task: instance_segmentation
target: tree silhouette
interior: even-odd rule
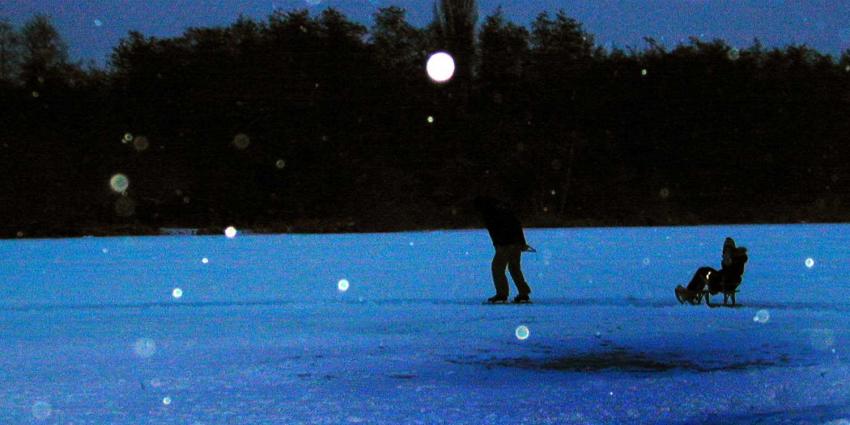
[[[454,80],[459,87],[462,95],[468,90],[472,79],[472,73],[475,66],[475,34],[478,17],[478,6],[476,0],[436,0],[434,6],[434,27],[437,33],[437,40],[439,47],[448,51],[454,57],[456,69]]]
[[[21,78],[28,87],[36,87],[48,81],[62,81],[62,75],[66,70],[68,63],[67,47],[48,17],[43,15],[37,15],[24,25],[21,31],[21,35],[23,50],[22,55]]]
[[[850,133],[850,49],[836,59],[803,45],[767,49],[756,39],[751,46],[734,48],[722,40],[695,39],[668,48],[648,36],[646,49],[601,50],[580,23],[563,13],[539,15],[528,28],[507,21],[499,10],[484,19],[476,39],[474,2],[439,1],[435,6],[437,19],[424,29],[406,23],[404,9],[389,7],[378,10],[369,31],[331,8],[314,17],[306,11],[278,12],[259,22],[242,16],[226,27],[190,28],[178,37],[155,38],[131,31],[114,50],[108,70],[84,69],[68,62],[65,45],[47,17],[36,16],[19,31],[7,23],[0,25],[0,166],[7,177],[0,182],[4,234],[76,234],[111,225],[120,232],[147,232],[159,225],[218,226],[236,223],[279,230],[376,230],[469,226],[475,219],[464,208],[472,193],[487,192],[509,198],[531,225],[669,224],[737,222],[844,220],[850,211],[846,135]],[[459,70],[449,84],[432,84],[423,71],[427,56],[440,47],[454,54]],[[129,176],[132,184],[123,195],[109,189],[108,178],[119,171]]]
[[[8,83],[16,82],[19,76],[21,59],[21,42],[19,34],[9,22],[5,20],[0,20],[0,81],[4,81]]]

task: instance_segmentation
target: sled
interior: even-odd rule
[[[712,307],[717,306],[721,306],[721,304],[712,304],[710,298],[712,294],[707,290],[699,291],[691,291],[679,284],[676,288],[675,293],[676,297],[680,304],[688,303],[692,305],[699,305],[704,298],[707,306]],[[735,307],[736,305],[736,295],[739,291],[737,289],[725,290],[718,292],[723,294],[724,298],[722,306]],[[731,304],[729,304],[729,300],[731,300]]]
[[[708,291],[691,291],[679,284],[675,289],[675,293],[676,297],[680,304],[688,303],[692,305],[699,305],[704,297],[708,303]]]
[[[736,294],[739,292],[736,288],[731,290],[724,290],[720,292],[724,297],[722,306],[735,307],[736,305]],[[710,294],[706,291],[704,296],[706,303],[709,307],[720,306],[719,304],[711,304],[710,299]],[[731,298],[731,304],[728,304],[728,302]]]

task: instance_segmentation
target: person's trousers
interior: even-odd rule
[[[507,277],[505,274],[506,267],[509,272],[520,294],[529,294],[531,290],[524,278],[521,268],[521,255],[523,247],[519,245],[497,245],[491,268],[494,283],[497,295],[507,297],[509,291],[509,287]]]

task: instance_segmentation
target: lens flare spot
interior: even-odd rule
[[[174,288],[172,292],[172,297],[175,299],[180,299],[183,295],[183,291],[182,289],[178,287],[179,288]]]
[[[232,226],[230,226],[226,228],[224,233],[227,238],[232,239],[236,237],[238,232],[236,228]]]
[[[641,70],[641,76],[646,76],[648,73],[647,68],[646,70],[645,68]]]
[[[515,333],[516,338],[520,340],[526,340],[530,336],[530,332],[528,327],[524,325],[521,325],[516,328]]]
[[[426,120],[429,124],[433,124],[435,120],[433,116],[428,116],[426,119]]]
[[[811,269],[815,264],[815,263],[814,259],[810,257],[805,260],[805,265],[806,267]]]
[[[149,140],[144,136],[139,136],[133,139],[133,146],[138,152],[144,151],[148,149],[150,145]]]
[[[234,146],[238,149],[243,150],[247,148],[250,144],[250,140],[249,136],[243,133],[238,133],[234,138],[232,142]]]
[[[339,291],[342,292],[346,292],[350,287],[350,282],[346,279],[342,279],[338,281],[338,285],[337,286]]]
[[[282,169],[285,168],[286,164],[285,160],[281,159],[278,159],[275,164],[275,165],[278,169]]]
[[[93,22],[95,26],[100,27],[104,24],[103,23],[100,19],[95,19]]]
[[[127,176],[119,173],[112,176],[109,183],[112,190],[119,193],[123,193],[128,189],[129,185],[129,180]]]
[[[740,53],[739,49],[735,48],[731,48],[728,53],[728,57],[730,60],[735,61],[739,59],[740,57]]]
[[[172,402],[172,399],[169,397],[164,397],[162,401],[163,405],[169,406]]]
[[[203,257],[201,261],[203,264],[207,264],[209,263],[209,259],[205,257],[204,258]]]
[[[436,52],[429,57],[426,64],[426,70],[429,77],[434,81],[438,83],[446,82],[451,79],[455,71],[455,62],[451,55],[445,52]]]
[[[35,419],[40,420],[44,420],[51,416],[52,412],[52,407],[49,402],[42,401],[38,401],[33,404],[32,409],[32,414]]]
[[[133,349],[136,355],[142,358],[148,358],[154,355],[156,351],[156,343],[152,339],[148,338],[138,338],[134,344]]]
[[[768,311],[763,309],[757,312],[752,321],[763,324],[767,323],[770,319],[770,315]]]
[[[122,143],[129,143],[133,141],[134,140],[134,136],[133,134],[128,132],[127,134],[126,132],[122,138]]]

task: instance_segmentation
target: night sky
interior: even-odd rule
[[[643,36],[652,36],[669,48],[693,35],[705,40],[721,38],[735,46],[747,47],[756,36],[768,47],[804,43],[826,53],[837,55],[850,47],[850,1],[833,0],[532,0],[479,0],[481,18],[488,15],[500,4],[507,17],[516,23],[527,26],[539,12],[562,9],[582,23],[600,45],[644,48]],[[409,22],[421,27],[431,20],[433,0],[283,0],[269,1],[221,0],[115,0],[99,1],[77,0],[4,0],[0,5],[0,18],[7,18],[18,27],[37,12],[49,15],[68,44],[72,60],[91,60],[104,65],[113,47],[131,30],[137,30],[146,35],[165,37],[179,35],[185,27],[226,25],[234,21],[240,14],[263,19],[276,9],[287,10],[307,8],[315,15],[324,7],[336,7],[352,19],[371,26],[373,12],[379,7],[396,5],[407,9]]]

